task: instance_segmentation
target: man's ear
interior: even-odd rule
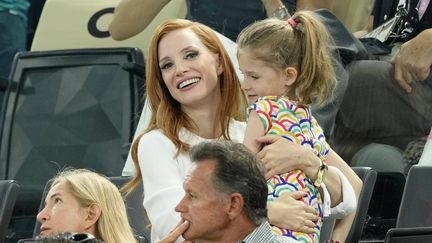
[[[96,226],[96,222],[97,222],[101,215],[101,210],[98,204],[91,204],[87,209],[87,216],[85,220],[86,228],[91,228],[92,226]]]
[[[298,74],[297,69],[291,66],[292,67],[287,67],[284,71],[283,76],[284,74],[285,84],[287,86],[291,86],[296,81]]]
[[[233,219],[243,211],[244,204],[244,200],[243,196],[239,193],[233,193],[229,195],[230,205],[230,207],[227,213],[229,218],[232,219]]]

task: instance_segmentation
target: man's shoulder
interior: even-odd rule
[[[250,234],[241,242],[246,243],[257,243],[261,242],[276,243],[296,243],[300,242],[296,240],[288,237],[284,237],[276,234],[272,231],[270,224],[266,221],[267,222],[264,222],[260,225]]]

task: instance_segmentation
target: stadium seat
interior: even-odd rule
[[[359,198],[356,215],[353,224],[349,233],[347,237],[346,242],[350,242],[354,243],[358,242],[361,236],[369,207],[370,202],[375,185],[377,177],[377,172],[369,167],[352,167],[355,173],[362,179],[363,185]]]
[[[409,171],[404,188],[398,213],[395,226],[388,230],[385,236],[384,243],[403,243],[407,242],[426,243],[432,242],[432,190],[430,186],[432,182],[432,166],[427,166],[413,165]]]
[[[146,243],[150,242],[150,232],[148,229],[150,223],[145,213],[142,202],[143,194],[142,195],[143,190],[141,182],[138,187],[129,195],[125,196],[125,200],[126,208],[130,224],[134,231],[137,236],[139,243]],[[117,176],[107,178],[120,189],[123,185],[132,179],[132,177]],[[52,181],[50,179],[46,184],[43,191],[42,198],[40,202],[38,212],[40,212],[44,207],[44,200],[51,186]],[[41,224],[36,221],[33,233],[33,240],[40,232],[40,228]]]
[[[377,176],[377,172],[369,167],[352,167],[355,173],[359,176],[363,183],[363,186],[361,191],[359,197],[356,214],[353,224],[347,237],[346,242],[350,243],[357,243],[359,240],[362,233],[365,222],[370,200],[373,192]],[[335,220],[331,218],[324,218],[323,225],[321,231],[320,242],[324,242],[331,238],[332,232],[335,222]]]
[[[144,82],[144,58],[142,52],[135,48],[98,48],[96,49],[77,49],[35,52],[22,52],[17,55],[13,65],[10,84],[7,90],[1,130],[0,149],[0,179],[13,179],[18,181],[21,187],[12,221],[18,227],[29,224],[29,232],[14,232],[17,237],[28,238],[34,227],[28,221],[33,222],[45,183],[61,169],[65,167],[86,168],[111,176],[120,176],[123,165],[124,145],[131,142],[143,104]]]
[[[396,222],[404,188],[406,180],[405,175],[399,172],[379,172],[376,181],[371,200],[369,206],[366,224],[363,231],[362,240],[377,239],[383,240],[388,230],[392,228],[396,227]]]
[[[413,227],[411,228],[393,228],[388,231],[385,238],[384,243],[412,243],[410,242],[417,243],[428,243],[432,242],[432,227]]]
[[[8,226],[19,190],[19,185],[15,181],[11,180],[0,180],[0,193],[1,197],[0,198],[0,243],[3,243],[8,230]]]
[[[150,229],[149,231],[150,221],[146,215],[145,210],[143,206],[143,187],[141,182],[138,186],[131,194],[125,196],[125,201],[130,224],[134,230],[136,234],[142,236],[150,243]],[[110,181],[112,182],[120,188],[132,179],[132,177],[126,176],[121,176],[117,177],[109,177]]]
[[[415,165],[409,170],[402,198],[396,223],[396,228],[421,227],[432,227],[432,166],[423,166]]]

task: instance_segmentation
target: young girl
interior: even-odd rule
[[[238,56],[240,68],[244,75],[243,88],[247,96],[249,104],[249,116],[244,143],[252,152],[256,153],[261,150],[261,146],[256,139],[266,134],[274,134],[279,135],[293,142],[314,150],[316,154],[321,160],[323,165],[318,172],[314,182],[310,179],[300,170],[295,170],[274,176],[268,179],[269,194],[268,201],[272,201],[286,191],[292,191],[307,190],[307,195],[301,200],[315,208],[320,216],[319,220],[315,222],[315,232],[308,234],[274,226],[274,231],[280,234],[288,236],[304,242],[318,242],[320,229],[322,224],[322,202],[319,190],[326,168],[324,161],[330,149],[326,141],[322,130],[312,115],[309,106],[312,101],[322,103],[333,91],[336,81],[330,55],[327,49],[328,35],[325,28],[311,12],[300,11],[286,21],[275,19],[268,19],[254,23],[242,31],[238,38]]]

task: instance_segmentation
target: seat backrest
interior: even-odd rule
[[[12,213],[15,203],[19,190],[19,185],[15,181],[11,180],[0,180],[0,236],[0,243],[4,242],[6,234],[7,234],[8,226]]]
[[[322,243],[326,242],[327,240],[331,239],[331,238],[333,231],[335,225],[336,219],[329,217],[324,217],[322,226],[320,230],[320,238],[319,242]]]
[[[388,231],[385,238],[384,243],[411,243],[409,242],[418,243],[428,243],[432,242],[432,227],[413,227],[411,228],[393,228]]]
[[[357,243],[359,240],[362,232],[366,217],[369,204],[375,184],[377,176],[377,172],[369,167],[352,167],[355,173],[359,176],[363,183],[363,186],[361,191],[359,197],[356,214],[353,224],[347,237],[346,242],[353,242]],[[320,243],[324,242],[331,238],[332,233],[335,223],[335,218],[328,217],[324,218],[320,236]]]
[[[396,223],[396,228],[417,227],[432,227],[432,166],[423,166],[415,165],[409,170],[402,198]]]
[[[14,179],[20,183],[21,189],[16,206],[22,214],[34,217],[45,183],[64,167],[88,168],[109,176],[117,176],[121,174],[124,158],[123,145],[131,142],[142,106],[144,87],[144,57],[141,51],[135,48],[97,48],[95,49],[73,49],[67,50],[19,53],[14,60],[10,83],[6,95],[6,104],[3,110],[3,124],[1,128],[0,151],[0,179]],[[20,238],[28,238],[33,230],[32,224],[29,235],[21,235]],[[29,221],[34,222],[33,217]]]
[[[53,181],[51,178],[50,180],[48,180],[44,187],[41,197],[40,203],[39,204],[38,213],[43,210],[43,209],[45,205],[45,199],[51,187],[51,185]],[[40,222],[36,221],[34,226],[33,235],[32,237],[34,238],[39,235],[41,226]]]
[[[368,219],[364,228],[365,236],[372,233],[374,238],[383,239],[390,228],[394,228],[396,225],[396,221],[399,209],[406,180],[405,175],[399,172],[378,172],[377,178],[371,200],[369,206],[368,215]]]
[[[361,191],[359,197],[356,214],[353,224],[349,233],[347,237],[346,242],[358,242],[362,233],[366,218],[370,202],[374,188],[377,176],[377,172],[369,167],[352,167],[355,173],[359,176],[363,183],[363,186]]]

